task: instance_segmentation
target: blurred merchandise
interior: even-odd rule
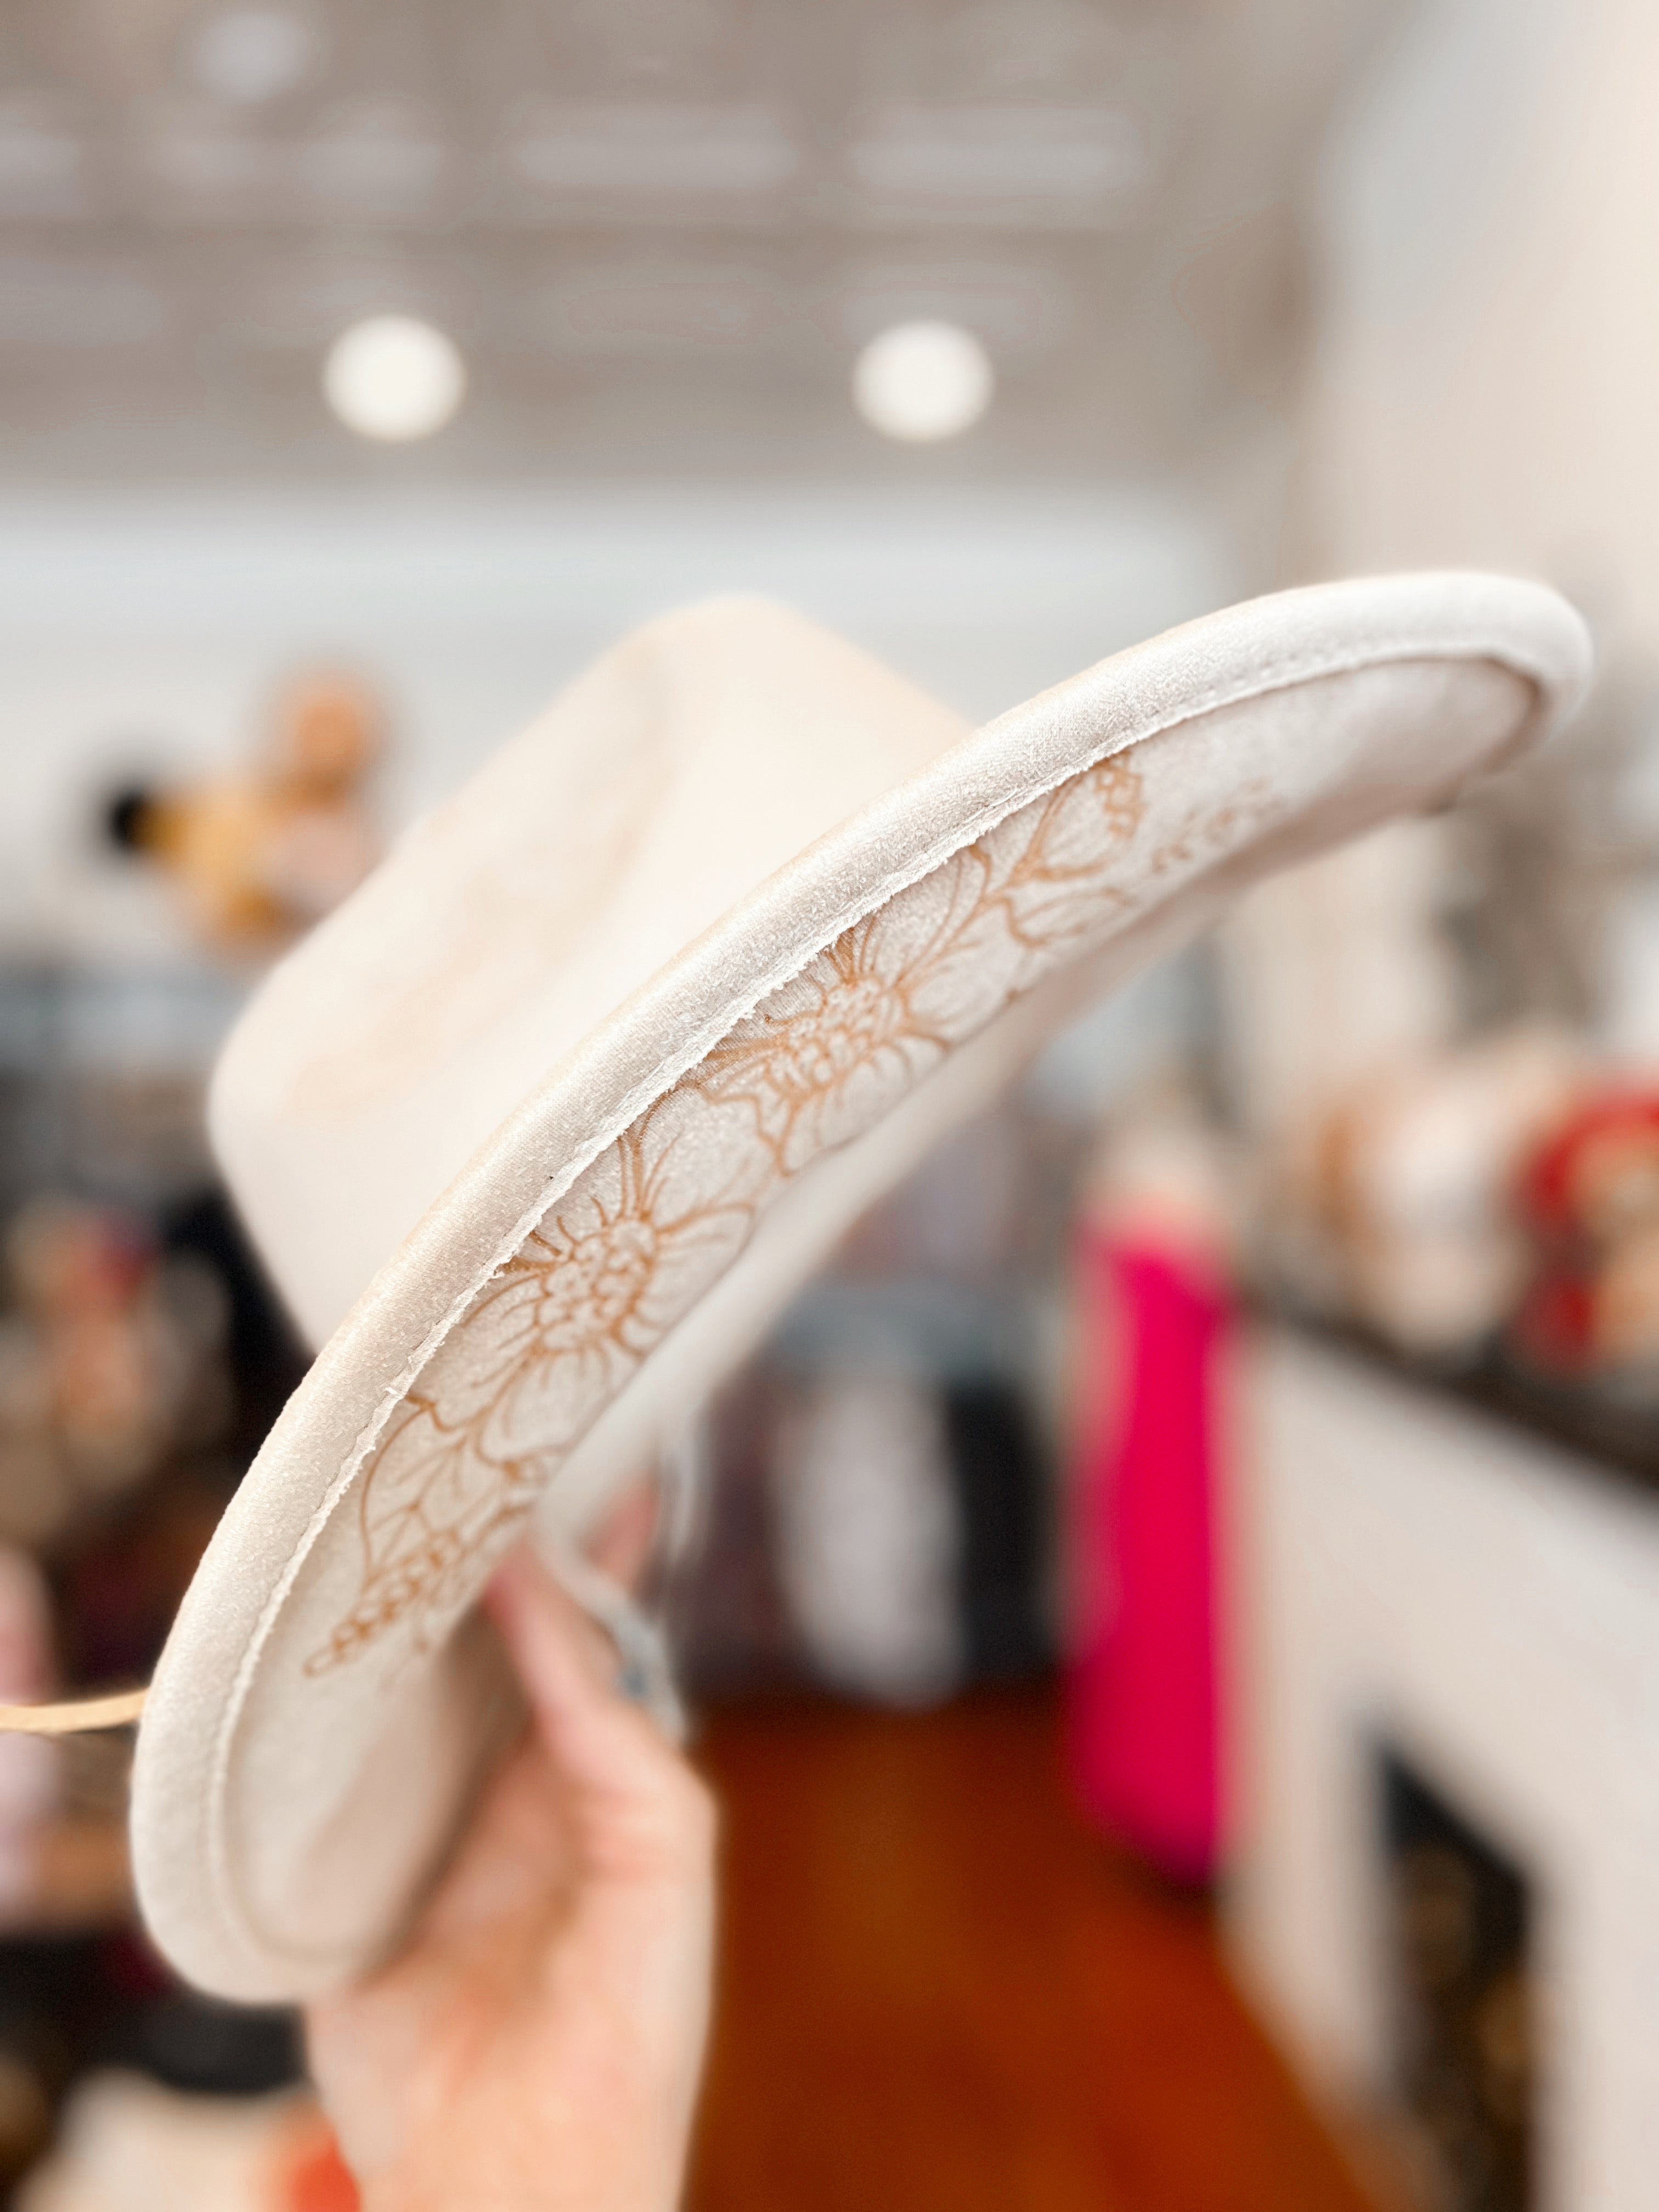
[[[720,1395],[708,1425],[697,1542],[670,1584],[668,1613],[683,1669],[696,1691],[724,1695],[814,1684],[898,1706],[930,1703],[971,1684],[1025,1679],[1050,1663],[1054,1532],[1044,1346],[1034,1323],[1065,1212],[1075,1150],[1069,1132],[1012,1099],[958,1133],[857,1224],[829,1269],[793,1304],[763,1352]]]
[[[1593,1376],[1659,1403],[1659,1091],[1617,1089],[1593,1093],[1530,1158],[1519,1196],[1536,1241],[1540,1265],[1511,1330],[1517,1355],[1545,1372],[1568,1377]]]
[[[1609,916],[1605,941],[1605,1003],[1601,1027],[1611,1054],[1628,1065],[1650,1063],[1659,1056],[1659,879],[1629,885]]]
[[[58,1537],[84,1506],[117,1496],[144,1479],[170,1449],[212,1442],[228,1424],[229,1385],[222,1361],[226,1314],[223,1290],[208,1268],[184,1255],[163,1255],[146,1226],[119,1211],[59,1196],[32,1200],[14,1219],[4,1246],[12,1311],[0,1322],[0,1529],[12,1540],[43,1545]]]
[[[1404,821],[1257,887],[1228,915],[1217,933],[1218,1016],[1231,1116],[1249,1142],[1249,1176],[1256,1190],[1249,1256],[1254,1271],[1318,1309],[1342,1304],[1344,1261],[1333,1243],[1326,1218],[1327,1128],[1350,1101],[1367,1095],[1381,1073],[1430,1060],[1449,1046],[1457,1029],[1457,969],[1435,919],[1448,857],[1443,824]]]
[[[1578,910],[1594,918],[1589,940],[1593,986],[1588,1013],[1599,1043],[1614,1066],[1630,1072],[1659,1065],[1659,672],[1650,648],[1628,651],[1600,684],[1601,710],[1591,727],[1600,740],[1589,763],[1577,763],[1578,817],[1589,814],[1594,842],[1579,836],[1577,868],[1550,872],[1574,884]]]
[[[38,1856],[40,1834],[59,1797],[61,1759],[58,1747],[42,1737],[0,1735],[0,1923],[33,1898],[40,1879]],[[27,1553],[0,1548],[0,1702],[33,1702],[50,1696],[54,1678],[50,1600],[44,1579]]]
[[[1107,1139],[1087,1191],[1074,1259],[1077,1303],[1070,1514],[1071,1606],[1066,1678],[1070,1759],[1079,1799],[1099,1826],[1182,1882],[1207,1881],[1218,1865],[1224,1826],[1219,1728],[1224,1691],[1218,1624],[1224,1603],[1217,1547],[1227,1427],[1218,1401],[1231,1316],[1224,1163],[1214,1139],[1178,1103]]]
[[[117,844],[152,860],[167,872],[199,940],[214,952],[237,957],[277,951],[327,913],[363,879],[380,855],[380,841],[368,801],[368,787],[385,749],[384,708],[367,685],[342,674],[318,673],[297,678],[277,696],[264,755],[242,773],[168,790],[128,789],[110,802],[109,829]]]
[[[103,961],[0,963],[0,1212],[6,1216],[39,1194],[57,1193],[106,1202],[142,1216],[185,1200],[216,1180],[202,1117],[207,1067],[240,1006],[241,990],[233,979],[197,963]]]
[[[918,1378],[896,1376],[828,1376],[806,1388],[784,1413],[776,1438],[774,1472],[781,1579],[805,1651],[817,1674],[837,1686],[901,1705],[927,1703],[948,1693],[963,1674],[961,1631],[956,1607],[959,1547],[939,1396]]]
[[[946,1382],[943,1402],[945,1437],[958,1521],[957,1601],[964,1678],[975,1684],[1016,1682],[1045,1672],[1053,1661],[1052,1594],[1054,1539],[1049,1455],[1032,1407],[1029,1389],[993,1374]]]
[[[0,2183],[31,2167],[23,2191],[7,2203],[72,2206],[81,2212],[128,2212],[154,2205],[211,2208],[249,2203],[269,2212],[349,2212],[356,2199],[313,2101],[305,2089],[298,2023],[291,2014],[214,2002],[175,1985],[139,1936],[120,1927],[91,1936],[5,1939],[0,1945]],[[62,2099],[58,2147],[43,2163],[34,2164]]]
[[[22,1700],[143,1680],[185,1585],[247,1460],[304,1364],[215,1183],[201,1124],[204,1073],[240,996],[228,979],[172,957],[90,963],[30,961],[0,969],[0,1698]],[[158,1972],[118,1936],[132,1911],[125,1830],[131,1738],[103,1735],[55,1744],[21,1735],[0,1740],[0,2178],[19,2172],[38,2153],[64,2086],[111,2051],[118,2020],[134,2063],[150,2069],[154,2056],[132,2043],[158,1994]]]
[[[690,1540],[662,1580],[660,1600],[665,1627],[679,1680],[697,1703],[795,1686],[801,1678],[799,1638],[780,1578],[772,1474],[772,1437],[777,1385],[767,1363],[761,1359],[740,1370],[706,1410],[701,1426],[696,1479],[690,1497]]]
[[[1218,933],[1221,1006],[1233,1096],[1240,1121],[1264,1147],[1287,1152],[1286,1174],[1292,1183],[1312,1172],[1313,1131],[1329,1106],[1387,1067],[1429,1057],[1449,1042],[1457,1030],[1459,991],[1455,960],[1437,921],[1449,865],[1448,830],[1443,820],[1396,822],[1340,849],[1257,885],[1227,915]]]
[[[1550,1027],[1529,1023],[1424,1058],[1388,1065],[1333,1101],[1307,1142],[1316,1177],[1308,1189],[1266,1193],[1267,1211],[1280,1206],[1279,1224],[1301,1198],[1310,1212],[1299,1241],[1266,1237],[1283,1251],[1307,1250],[1316,1239],[1324,1257],[1317,1282],[1288,1280],[1282,1287],[1301,1304],[1332,1303],[1406,1352],[1432,1358],[1464,1356],[1483,1345],[1512,1312],[1527,1279],[1531,1250],[1515,1199],[1521,1167],[1529,1151],[1583,1094],[1590,1076],[1583,1047]]]

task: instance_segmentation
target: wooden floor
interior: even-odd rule
[[[804,1705],[729,1710],[708,1723],[700,1757],[726,1803],[726,1897],[720,2009],[689,2212],[1364,2212],[1364,2202],[1226,1978],[1207,1909],[1165,1892],[1097,1840],[1073,1815],[1060,1782],[1053,1705],[1044,1693],[983,1695],[935,1715],[899,1717]]]

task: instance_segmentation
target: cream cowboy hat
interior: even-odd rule
[[[1585,683],[1589,647],[1580,619],[1542,586],[1450,574],[1338,585],[1269,598],[1188,626],[1107,661],[977,731],[798,616],[746,600],[706,605],[658,622],[618,646],[431,817],[268,979],[224,1051],[210,1109],[223,1171],[270,1267],[319,1352],[210,1545],[159,1666],[138,1735],[132,1820],[139,1898],[155,1938],[185,1976],[228,1996],[293,2000],[339,1983],[394,1943],[518,1709],[475,1600],[502,1552],[529,1526],[571,1544],[738,1357],[861,1207],[1018,1068],[1071,1012],[1196,931],[1252,879],[1404,811],[1437,805],[1559,723]]]

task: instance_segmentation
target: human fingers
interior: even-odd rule
[[[496,1573],[485,1600],[520,1674],[537,1731],[566,1790],[573,1842],[590,1873],[625,1878],[699,1875],[712,1860],[714,1813],[708,1793],[646,1715],[615,1689],[615,1666],[599,1658],[604,1642],[531,1548],[521,1545]]]
[[[611,1507],[585,1549],[595,1567],[623,1589],[634,1588],[651,1553],[662,1516],[662,1500],[655,1476],[648,1474],[636,1480]]]

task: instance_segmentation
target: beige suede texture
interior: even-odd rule
[[[1250,880],[1406,811],[1437,805],[1561,721],[1587,680],[1589,641],[1572,611],[1543,586],[1478,576],[1428,576],[1323,586],[1234,608],[1109,660],[977,732],[800,618],[748,601],[689,610],[629,640],[481,775],[276,974],[228,1047],[213,1115],[226,1170],[286,1291],[325,1344],[216,1534],[163,1656],[138,1745],[132,1826],[141,1900],[153,1934],[181,1972],[227,1996],[286,2000],[331,1986],[394,1944],[516,1708],[474,1604],[496,1559],[532,1521],[576,1535],[731,1367],[859,1210],[1006,1081],[1073,1010],[1200,927]]]

